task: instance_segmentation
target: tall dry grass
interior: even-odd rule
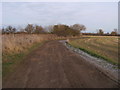
[[[18,53],[24,51],[28,48],[32,46],[33,44],[38,43],[49,40],[61,39],[64,37],[57,37],[56,35],[48,34],[38,34],[40,35],[34,34],[12,34],[8,35],[2,35],[2,52],[3,54],[10,53]]]
[[[37,47],[42,43],[45,41],[53,40],[57,39],[61,39],[63,37],[57,37],[56,35],[48,34],[37,34],[39,35],[35,34],[11,34],[7,35],[2,35],[2,61],[1,59],[2,63],[2,75],[4,76],[1,76],[5,78],[6,75],[10,75],[7,73],[13,72],[17,66],[19,63],[20,65],[20,63],[27,54],[29,54],[30,51]]]

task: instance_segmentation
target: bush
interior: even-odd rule
[[[63,37],[70,36],[75,36],[80,34],[79,30],[75,30],[66,25],[58,24],[60,25],[54,25],[52,33],[57,35],[60,36],[65,36]]]

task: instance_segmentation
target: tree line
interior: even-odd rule
[[[84,35],[93,35],[106,36],[119,36],[118,31],[119,30],[115,29],[113,31],[105,33],[103,29],[99,29],[99,31],[98,29],[96,33],[81,33]]]
[[[2,28],[2,34],[14,34],[21,33],[34,34],[46,33],[43,27],[41,26],[30,24],[28,24],[25,28],[18,30],[14,27],[10,26],[5,27],[7,28]]]
[[[118,29],[114,29],[111,33],[104,33],[104,30],[102,29],[100,29],[96,32],[98,33],[82,33],[80,32],[86,30],[86,26],[81,24],[76,24],[68,26],[69,25],[62,24],[52,25],[45,27],[43,27],[39,25],[28,24],[25,28],[21,29],[18,31],[15,27],[9,26],[5,27],[7,28],[2,28],[2,34],[18,34],[22,33],[29,34],[45,34],[49,33],[58,35],[59,36],[66,36],[64,37],[69,36],[76,36],[81,34],[86,35],[118,35],[117,30]]]
[[[97,33],[99,35],[118,35],[117,30],[118,29],[114,29],[111,33],[107,32],[109,33],[104,33],[104,30],[103,29],[99,29]]]
[[[47,29],[43,27],[39,25],[28,24],[24,29],[20,29],[19,32],[15,27],[9,26],[5,27],[7,28],[2,28],[2,34],[17,34],[21,33],[32,34],[44,34],[48,33],[55,34],[59,36],[66,36],[64,37],[69,36],[73,36],[80,35],[81,31],[86,29],[86,28],[84,25],[80,24],[75,24],[70,26],[62,24],[48,26],[47,28],[49,30],[45,30]]]

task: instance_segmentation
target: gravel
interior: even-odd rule
[[[119,77],[120,69],[119,70],[117,65],[114,65],[102,59],[92,56],[85,52],[79,49],[74,47],[69,44],[68,44],[66,40],[60,40],[60,42],[64,44],[68,49],[78,54],[88,62],[91,64],[96,65],[94,66],[107,76],[114,80],[115,81],[120,83],[120,79],[117,77]]]

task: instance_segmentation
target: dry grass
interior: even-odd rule
[[[15,35],[2,35],[2,50],[3,54],[10,53],[19,53],[25,50],[27,49],[25,48],[28,48],[32,46],[33,44],[42,42],[48,40],[54,40],[59,38],[60,40],[60,37],[55,36],[57,35],[45,34],[38,35],[32,34],[33,35],[23,34],[17,34]]]
[[[16,35],[11,34],[9,35],[2,35],[2,71],[3,69],[2,73],[3,77],[10,74],[7,73],[12,72],[13,72],[15,68],[19,65],[20,61],[21,63],[23,59],[24,61],[25,56],[29,54],[29,52],[30,52],[36,48],[44,43],[44,42],[52,40],[60,39],[64,39],[64,37],[57,37],[56,35],[50,34],[30,34],[32,35],[28,34],[14,34]]]
[[[51,34],[10,34],[8,35],[2,35],[2,52],[3,54],[18,53],[25,51],[26,49],[30,47],[34,44],[39,43],[44,41],[53,40],[63,39],[72,38],[77,38],[75,37],[58,37],[57,35]]]
[[[118,64],[118,37],[116,36],[86,36],[88,37],[84,36],[81,38],[73,40],[69,40],[71,41],[69,43],[75,47],[80,48],[80,49],[85,51],[91,53],[91,54],[101,58],[103,58],[113,63],[114,64]]]

